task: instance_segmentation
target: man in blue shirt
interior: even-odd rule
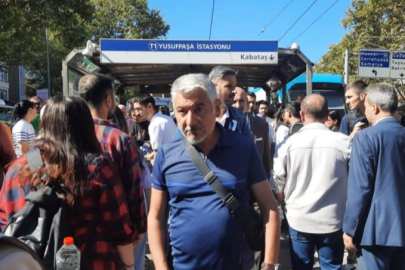
[[[365,90],[367,85],[364,81],[360,80],[355,80],[347,85],[345,89],[345,94],[346,102],[348,109],[351,111],[343,117],[341,123],[339,131],[349,136],[352,141],[354,136],[358,131],[368,126],[365,123],[361,122],[365,117],[365,106],[364,104],[366,96]]]
[[[215,270],[231,270],[246,269],[254,266],[253,253],[248,244],[242,226],[230,212],[216,193],[206,182],[185,149],[181,137],[161,147],[158,151],[154,167],[151,206],[148,221],[149,243],[156,269],[166,270],[170,267],[165,257],[165,246],[167,214],[169,206],[171,210],[170,239],[174,269]],[[234,194],[242,207],[248,208],[251,191],[258,203],[261,211],[265,228],[265,258],[262,269],[267,270],[275,269],[278,258],[280,230],[277,206],[255,145],[252,139],[224,128],[216,120],[217,113],[220,109],[221,102],[217,97],[215,86],[205,74],[188,74],[177,79],[172,86],[171,93],[178,125],[184,136],[198,151],[209,167],[226,189]]]

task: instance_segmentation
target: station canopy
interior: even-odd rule
[[[312,73],[312,63],[300,50],[298,46],[294,48],[278,48],[278,41],[195,41],[173,40],[139,40],[101,39],[99,46],[89,42],[85,48],[74,49],[63,62],[64,94],[70,95],[73,91],[77,90],[77,82],[84,74],[97,72],[111,75],[119,91],[127,86],[140,86],[143,93],[170,93],[170,86],[174,80],[182,75],[190,73],[202,73],[209,74],[213,67],[220,65],[229,67],[237,71],[237,81],[239,86],[246,87],[261,87],[267,92],[276,91],[310,68]]]

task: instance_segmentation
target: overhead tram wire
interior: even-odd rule
[[[294,39],[289,43],[292,44],[294,42],[303,34],[314,24],[325,14],[336,4],[341,0],[337,0],[328,8],[316,19],[304,30]]]
[[[293,1],[294,0],[290,0],[290,2],[288,2],[280,12],[274,17],[272,21],[271,21],[266,25],[264,27],[260,33],[259,32],[259,36],[266,31],[266,30],[281,14]]]
[[[284,36],[292,29],[295,25],[309,10],[318,0],[315,0],[301,15],[291,26],[279,39],[278,41],[281,41]]]
[[[213,21],[214,12],[215,4],[215,0],[213,0],[212,11],[211,19],[210,28],[209,37],[209,41],[211,38],[212,29]]]

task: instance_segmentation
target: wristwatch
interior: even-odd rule
[[[270,264],[263,262],[261,266],[261,270],[278,270],[279,268],[279,264]]]

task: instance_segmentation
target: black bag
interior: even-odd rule
[[[26,244],[37,253],[46,269],[56,269],[56,253],[63,244],[63,239],[68,235],[68,206],[66,201],[64,195],[58,193],[50,186],[46,186],[38,191],[31,191],[25,198],[26,202],[25,206],[19,211],[14,214],[4,231],[5,235],[17,238]],[[39,149],[35,149],[26,154],[29,167],[32,173],[43,164]],[[45,180],[44,176],[41,180]]]
[[[222,200],[225,205],[231,212],[242,226],[243,227],[250,246],[253,251],[262,251],[264,242],[263,223],[261,215],[259,214],[252,208],[247,211],[242,207],[239,202],[233,194],[225,189],[217,177],[209,168],[198,153],[196,149],[188,142],[186,138],[183,138],[183,143],[188,153],[197,167],[204,177],[204,179],[213,189]]]

